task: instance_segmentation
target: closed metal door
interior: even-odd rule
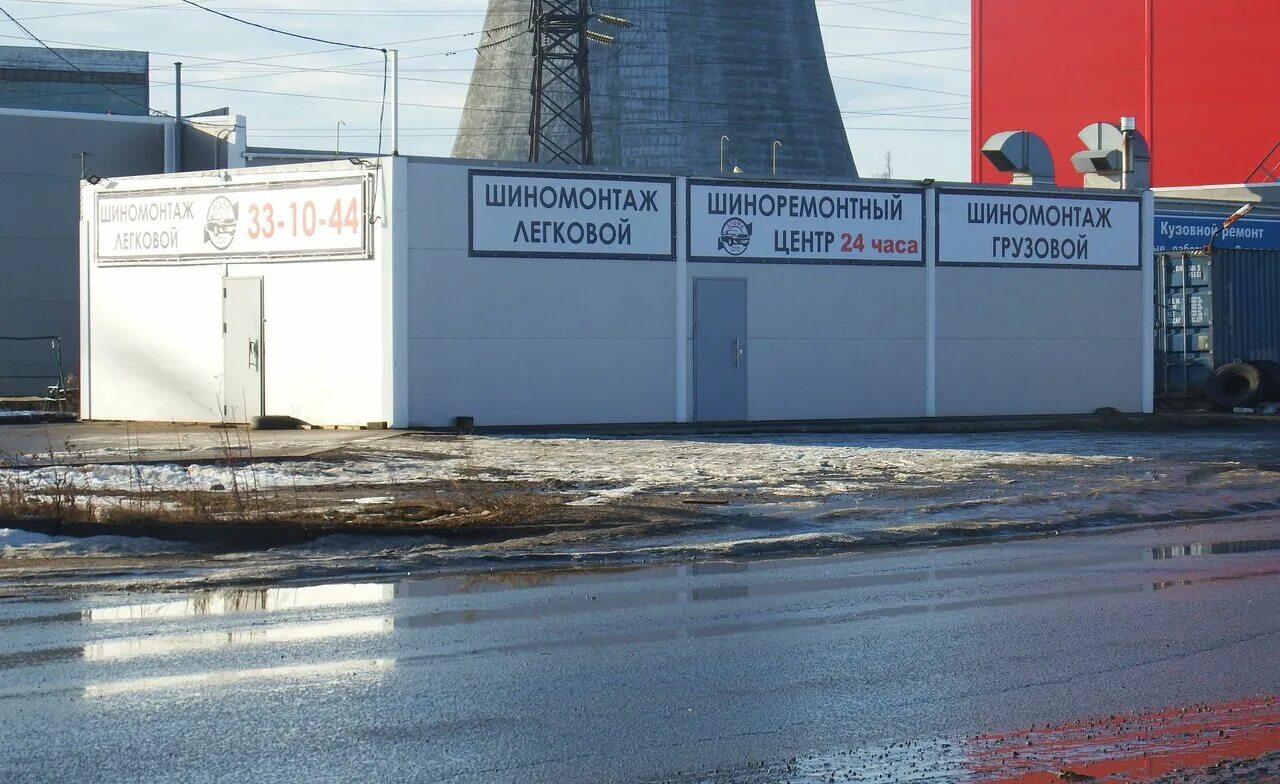
[[[263,278],[225,278],[223,284],[224,383],[223,414],[226,422],[247,422],[251,417],[263,414],[262,338],[263,334]]]
[[[695,418],[699,421],[738,421],[747,419],[747,284],[745,279],[696,278],[694,283],[694,376]]]

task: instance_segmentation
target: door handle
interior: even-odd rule
[[[248,367],[253,370],[257,370],[260,366],[259,349],[259,345],[258,341],[248,340]]]
[[[744,351],[741,345],[741,341],[739,339],[735,338],[733,342],[733,365],[736,367],[740,366]]]

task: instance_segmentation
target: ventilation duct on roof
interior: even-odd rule
[[[1026,186],[1054,184],[1054,165],[1048,146],[1038,135],[1028,131],[1009,131],[993,134],[981,148],[981,152],[999,171],[1012,174],[1012,184]]]
[[[1144,137],[1132,127],[1132,121],[1128,121],[1126,131],[1109,123],[1098,122],[1087,126],[1077,135],[1088,148],[1071,156],[1073,167],[1084,176],[1085,188],[1118,189],[1144,189],[1150,187],[1150,152]]]

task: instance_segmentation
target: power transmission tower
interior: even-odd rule
[[[588,23],[591,17],[588,0],[531,0],[530,19],[533,37],[532,111],[530,121],[530,161],[593,164],[588,69]]]

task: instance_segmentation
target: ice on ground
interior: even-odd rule
[[[61,537],[8,528],[0,528],[0,558],[18,558],[104,555],[152,555],[189,551],[193,546],[141,537],[101,536],[85,537]]]
[[[38,487],[67,482],[91,492],[249,488],[273,490],[327,486],[391,486],[457,480],[522,482],[580,495],[579,504],[595,505],[635,495],[688,493],[814,499],[899,492],[917,501],[959,486],[984,486],[994,491],[1014,485],[1047,493],[1059,488],[1078,497],[1077,485],[1084,482],[1126,482],[1139,489],[1144,482],[1179,480],[1196,465],[1278,457],[1272,441],[1257,434],[1151,434],[1068,432],[1027,433],[869,435],[834,434],[617,438],[476,436],[461,439],[408,434],[363,444],[342,459],[264,460],[241,465],[161,463],[0,470],[0,480]]]
[[[306,456],[333,449],[375,441],[394,434],[387,432],[332,430],[288,431],[254,431],[177,425],[80,423],[76,424],[30,425],[14,422],[0,434],[0,465],[70,464],[122,462],[126,463],[164,460],[269,459]]]
[[[642,491],[641,487],[635,484],[622,487],[600,490],[592,493],[584,498],[568,503],[572,506],[594,506],[636,495]]]
[[[351,570],[378,571],[487,563],[602,563],[628,559],[712,558],[857,549],[872,543],[939,541],[983,535],[1066,531],[1120,523],[1197,520],[1251,514],[1271,525],[1280,518],[1280,442],[1267,432],[1141,434],[1056,432],[1036,433],[893,435],[778,435],[615,438],[400,435],[345,447],[329,459],[261,460],[245,464],[148,463],[0,469],[0,493],[16,486],[27,496],[54,496],[67,485],[112,497],[139,490],[326,488],[317,503],[348,512],[411,497],[415,484],[466,481],[527,483],[581,506],[600,506],[600,525],[475,545],[422,535],[393,539],[340,536],[256,553],[211,555],[205,564],[227,580]],[[198,547],[108,536],[73,541],[0,529],[0,564],[30,583],[54,571],[40,561],[46,557],[199,551]],[[154,561],[158,569],[179,569],[168,558]],[[629,518],[624,510],[653,504]]]
[[[682,489],[751,491],[765,489],[804,493],[845,491],[872,484],[933,478],[939,481],[979,479],[983,473],[1011,467],[1030,469],[1125,461],[1130,456],[1112,451],[1071,448],[1020,450],[1007,442],[996,448],[961,437],[898,438],[894,443],[880,436],[814,436],[647,438],[526,438],[476,437],[460,441],[429,440],[412,436],[383,441],[357,458],[344,460],[262,461],[240,466],[189,464],[94,465],[27,470],[22,474],[32,479],[71,478],[91,490],[188,489],[237,484],[268,487],[356,484],[392,484],[465,478],[628,488],[633,491]]]
[[[15,529],[0,528],[0,548],[22,547],[30,545],[42,545],[53,541],[54,537],[42,534]]]

